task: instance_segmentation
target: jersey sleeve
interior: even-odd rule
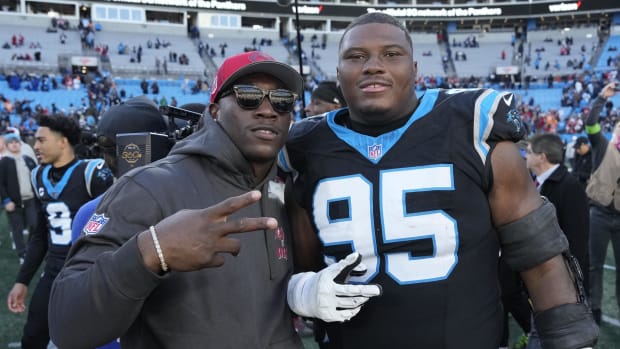
[[[114,182],[114,177],[112,172],[102,159],[94,159],[89,161],[85,169],[85,178],[88,192],[92,199],[104,193]]]
[[[24,261],[19,270],[16,278],[16,282],[29,285],[34,276],[41,265],[44,259],[48,249],[48,229],[47,220],[42,211],[38,210],[39,211],[37,215],[38,223],[35,230],[30,233],[30,238],[27,244],[26,253],[24,257]]]
[[[521,115],[517,108],[515,95],[510,92],[501,92],[493,90],[486,90],[490,93],[489,98],[493,102],[489,104],[488,111],[492,118],[492,128],[488,140],[494,143],[502,141],[511,141],[516,142],[526,137],[527,131],[522,120]]]
[[[96,207],[101,199],[101,195],[80,207],[73,220],[72,227],[72,242],[75,242],[81,235],[83,229],[94,212]]]
[[[280,152],[277,159],[278,165],[283,171],[290,173],[294,175],[299,172],[303,172],[305,165],[305,161],[304,142],[308,139],[309,135],[318,125],[321,120],[323,120],[324,115],[307,118],[293,124],[290,128],[287,143]]]

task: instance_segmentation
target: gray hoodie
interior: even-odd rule
[[[167,158],[129,172],[107,191],[95,213],[104,215],[102,228],[95,233],[79,239],[71,249],[65,267],[54,282],[49,311],[50,332],[53,341],[60,349],[91,348],[119,337],[124,348],[270,348],[275,349],[302,348],[301,341],[294,330],[286,300],[286,286],[292,271],[292,242],[282,200],[284,184],[276,176],[275,165],[265,181],[257,182],[247,161],[218,124],[208,117],[203,128],[175,146]],[[241,241],[241,250],[238,256],[227,255],[224,266],[191,272],[172,272],[162,277],[153,273],[143,264],[136,240],[136,235],[181,209],[198,209],[213,205],[229,197],[239,195],[253,189],[263,192],[261,202],[242,209],[231,217],[241,216],[250,217],[268,216],[277,218],[284,234],[268,231],[232,235]]]

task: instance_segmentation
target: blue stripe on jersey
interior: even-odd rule
[[[288,160],[288,155],[287,150],[285,145],[278,153],[277,162],[278,166],[284,171],[288,173],[292,173],[292,168],[290,163]]]
[[[497,108],[498,99],[500,98],[500,92],[493,90],[485,90],[477,99],[475,103],[474,120],[474,146],[484,164],[490,148],[486,142],[493,127],[494,121],[493,116]]]
[[[36,178],[36,176],[38,172],[41,167],[41,165],[37,165],[31,172],[31,180],[32,188],[34,189],[36,197],[40,198],[39,191],[38,193],[38,188]]]
[[[51,164],[44,167],[42,177],[43,184],[47,192],[52,198],[57,199],[60,195],[64,189],[70,178],[73,171],[83,160],[79,160],[67,170],[63,175],[60,181],[54,186],[49,179],[49,173],[52,166]]]
[[[336,135],[340,139],[352,147],[374,164],[378,163],[381,159],[399,140],[405,131],[410,127],[412,123],[428,114],[432,109],[437,99],[439,93],[439,89],[432,89],[425,92],[424,96],[420,99],[420,103],[406,124],[400,128],[376,137],[360,134],[343,126],[336,123],[335,118],[337,111],[328,112],[326,120],[329,126]]]
[[[91,183],[92,177],[96,167],[102,168],[104,161],[103,159],[91,159],[93,160],[88,160],[88,162],[84,175],[85,175],[85,179],[86,187],[88,193],[92,198],[91,187]]]

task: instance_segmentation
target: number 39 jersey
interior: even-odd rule
[[[48,264],[52,258],[63,262],[71,245],[71,226],[75,215],[82,205],[101,194],[113,183],[113,175],[102,159],[94,159],[92,160],[75,160],[66,166],[60,178],[52,179],[52,165],[42,165],[34,169],[31,174],[32,185],[41,204],[43,215],[47,218],[48,238]]]
[[[409,347],[424,348],[497,348],[502,322],[497,275],[499,244],[492,222],[487,196],[491,186],[489,155],[496,143],[505,140],[516,141],[524,136],[524,129],[511,94],[485,89],[470,90],[428,90],[408,122],[400,128],[376,137],[359,134],[338,123],[346,109],[307,119],[293,125],[285,150],[279,156],[280,166],[296,174],[295,187],[296,198],[311,215],[323,247],[326,263],[341,259],[353,250],[360,252],[369,271],[363,276],[351,278],[353,282],[378,283],[383,287],[383,295],[371,300],[351,322],[329,326],[329,339],[343,348]]]

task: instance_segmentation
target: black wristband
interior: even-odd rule
[[[534,317],[535,326],[540,336],[542,347],[546,349],[576,349],[588,347],[592,347],[596,344],[599,334],[599,328],[595,322],[591,311],[586,304],[576,303],[561,305],[535,314]]]

